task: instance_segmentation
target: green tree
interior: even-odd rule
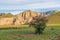
[[[29,22],[30,26],[32,26],[36,29],[35,32],[36,34],[40,34],[43,33],[44,30],[46,26],[46,24],[48,20],[47,16],[42,16],[41,15],[33,17],[30,23]]]

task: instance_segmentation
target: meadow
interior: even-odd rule
[[[35,32],[35,28],[31,27],[17,27],[15,28],[16,27],[11,28],[13,27],[7,28],[0,28],[0,40],[60,40],[60,26],[47,26],[45,29],[44,33],[39,35],[38,34],[34,34]]]

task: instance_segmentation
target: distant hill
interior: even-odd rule
[[[52,14],[48,15],[48,24],[60,24],[60,11],[54,10]]]
[[[0,13],[0,18],[12,17],[15,16],[13,14],[9,13]]]
[[[58,10],[53,10],[45,12],[43,12],[47,15],[52,14],[59,12]]]

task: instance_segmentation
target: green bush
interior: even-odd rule
[[[42,16],[41,15],[33,17],[31,22],[29,23],[31,27],[32,26],[36,29],[35,32],[37,34],[42,34],[46,26],[46,24],[48,20],[46,16]]]

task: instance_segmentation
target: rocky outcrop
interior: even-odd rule
[[[42,16],[42,13],[37,12],[29,10],[27,10],[23,12],[18,14],[13,17],[3,18],[0,19],[0,25],[9,25],[7,24],[12,25],[13,24],[14,25],[25,24],[30,22],[33,16],[34,17],[40,15]]]
[[[41,15],[41,13],[32,11],[30,10],[26,10],[28,11],[25,11],[19,14],[15,15],[16,20],[15,23],[16,24],[25,24],[30,22],[33,16],[34,17],[40,15]]]
[[[9,18],[1,18],[0,21],[0,25],[9,25],[7,24],[11,25],[13,22],[13,17]]]

